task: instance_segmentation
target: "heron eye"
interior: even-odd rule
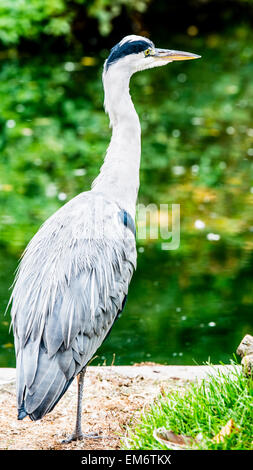
[[[144,51],[145,58],[146,57],[150,55],[150,49],[148,49]]]

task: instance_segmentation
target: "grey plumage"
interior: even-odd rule
[[[12,295],[12,321],[15,338],[17,362],[17,387],[18,407],[21,419],[26,412],[33,419],[39,419],[52,409],[73,379],[87,364],[108,333],[124,301],[136,262],[135,240],[132,232],[120,220],[121,208],[115,203],[107,201],[101,194],[90,191],[81,194],[70,201],[45,222],[29,244],[25,252],[19,267]]]
[[[34,420],[39,419],[53,408],[65,392],[75,376],[79,376],[77,419],[75,431],[68,441],[85,437],[81,431],[81,402],[84,372],[87,364],[110,331],[114,321],[124,305],[129,285],[136,263],[135,230],[134,221],[139,184],[139,175],[141,151],[141,132],[140,123],[129,93],[129,80],[135,72],[167,64],[175,60],[186,60],[200,57],[195,54],[165,49],[157,49],[149,39],[132,35],[124,38],[112,51],[104,66],[103,77],[105,110],[109,114],[112,136],[100,173],[93,183],[91,191],[79,195],[66,204],[46,221],[31,241],[26,249],[19,267],[11,297],[12,307],[11,311],[17,362],[17,394],[19,419],[23,419],[27,414]]]

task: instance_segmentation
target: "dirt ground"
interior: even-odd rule
[[[14,383],[2,385],[0,389],[0,449],[54,450],[71,449],[85,449],[89,450],[96,449],[119,449],[127,427],[137,418],[142,410],[146,409],[153,400],[161,391],[177,387],[184,387],[186,381],[176,378],[165,379],[158,374],[153,374],[152,378],[142,375],[141,371],[133,377],[125,376],[117,373],[117,367],[95,367],[87,370],[85,378],[84,395],[82,407],[83,411],[82,420],[84,432],[96,432],[100,437],[96,439],[87,439],[62,445],[62,440],[72,433],[74,427],[77,396],[77,383],[72,384],[69,389],[52,412],[39,421],[33,422],[28,418],[22,421],[17,420],[16,400]]]

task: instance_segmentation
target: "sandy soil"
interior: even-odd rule
[[[72,385],[52,412],[44,417],[41,421],[33,422],[28,418],[22,421],[17,420],[15,389],[15,383],[0,386],[0,449],[41,449],[45,450],[78,449],[119,449],[126,427],[132,423],[143,409],[147,408],[152,401],[160,392],[172,388],[185,386],[184,380],[174,378],[166,379],[158,376],[150,378],[144,377],[141,372],[134,377],[122,376],[115,371],[113,367],[96,367],[87,371],[85,378],[85,384],[82,420],[84,432],[95,432],[99,434],[99,439],[88,439],[68,444],[61,444],[62,440],[72,433],[75,422],[77,391],[76,382]]]

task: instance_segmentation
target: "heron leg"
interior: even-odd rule
[[[81,418],[82,416],[82,404],[83,390],[84,378],[86,370],[86,368],[84,368],[79,374],[77,377],[78,387],[77,411],[76,419],[76,423],[74,432],[68,437],[61,442],[64,443],[69,443],[73,441],[80,440],[82,440],[86,438],[91,438],[95,439],[101,437],[96,433],[90,433],[86,434],[82,432]]]
[[[81,424],[82,408],[83,387],[85,372],[86,372],[86,368],[84,368],[77,377],[78,388],[77,409],[75,431],[68,437],[61,442],[64,443],[68,443],[72,441],[78,440],[82,440],[83,436]]]
[[[86,370],[86,368],[84,368],[80,373],[77,378],[78,384],[78,392],[77,407],[76,424],[74,434],[75,435],[77,440],[82,438],[81,418],[82,416],[82,406],[83,390],[84,378]]]

